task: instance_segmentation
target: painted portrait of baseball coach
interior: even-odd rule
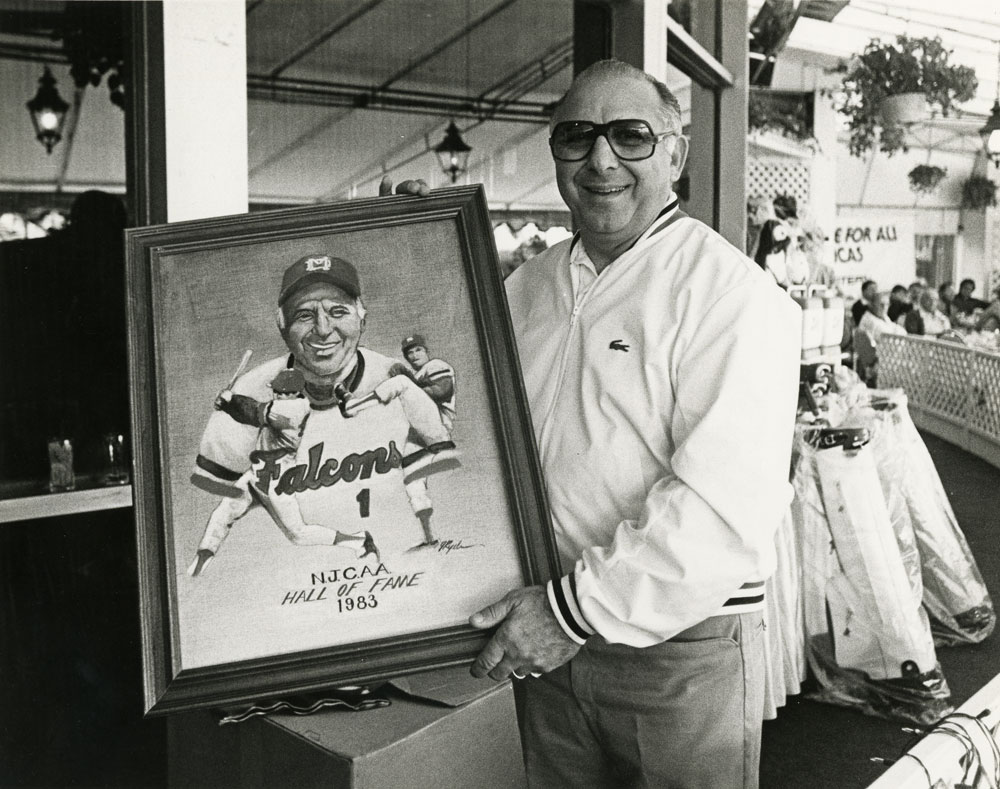
[[[203,690],[232,701],[401,673],[404,668],[450,664],[474,656],[480,636],[465,624],[473,611],[547,570],[549,541],[519,389],[499,283],[480,225],[482,194],[468,188],[425,201],[403,198],[279,212],[246,218],[181,223],[129,232],[129,298],[149,302],[149,315],[132,323],[134,420],[141,551],[147,686],[147,705],[153,712],[202,705]],[[233,666],[246,666],[245,677],[233,679]],[[290,658],[306,668],[300,679]]]

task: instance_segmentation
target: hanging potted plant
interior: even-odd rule
[[[934,191],[939,184],[947,174],[947,170],[943,168],[931,165],[917,165],[908,174],[911,190],[920,194],[928,194]]]
[[[872,39],[861,54],[854,57],[847,68],[841,84],[842,91],[835,108],[847,116],[850,135],[849,147],[851,155],[862,156],[877,145],[887,155],[906,149],[905,140],[906,124],[927,117],[930,110],[948,116],[955,105],[973,98],[978,83],[973,68],[949,63],[951,51],[946,49],[939,37],[927,38],[898,35],[893,43]],[[917,116],[913,114],[913,104],[917,106]]]
[[[996,193],[997,184],[985,176],[972,175],[963,183],[961,207],[976,210],[997,205]]]

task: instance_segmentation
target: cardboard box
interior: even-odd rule
[[[307,715],[278,714],[251,718],[245,722],[219,726],[220,714],[206,711],[172,716],[169,721],[168,782],[171,787],[320,787],[338,789],[520,789],[525,783],[511,684],[472,680],[465,667],[407,677],[377,691],[392,702],[389,706],[358,712],[330,709]]]

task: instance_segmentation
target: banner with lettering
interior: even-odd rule
[[[837,222],[829,234],[828,248],[838,285],[845,295],[855,297],[859,296],[862,282],[869,279],[877,282],[880,291],[887,292],[896,284],[908,285],[916,276],[914,237],[914,220],[912,212],[906,211],[843,207],[838,210]]]

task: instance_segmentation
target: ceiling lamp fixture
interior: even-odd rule
[[[62,98],[55,87],[56,81],[47,65],[39,82],[39,89],[35,96],[26,103],[36,132],[37,139],[45,146],[47,153],[51,154],[52,148],[61,140],[63,126],[69,106]]]
[[[451,183],[456,183],[458,176],[466,171],[469,153],[472,149],[462,138],[458,129],[453,120],[446,129],[444,138],[434,149],[443,172],[451,177]]]
[[[985,125],[979,132],[986,155],[992,161],[996,167],[1000,168],[1000,41],[998,41],[998,68],[996,97],[989,117]]]

